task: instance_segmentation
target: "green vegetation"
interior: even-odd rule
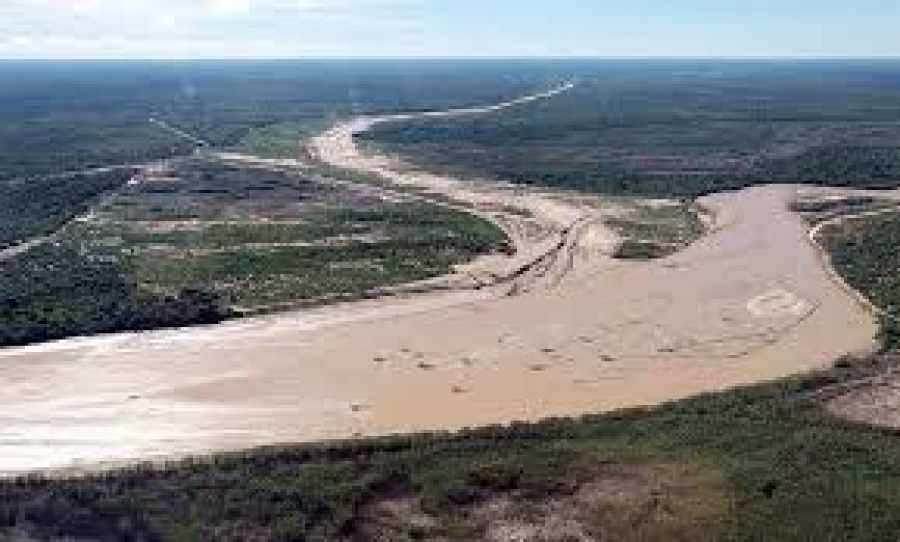
[[[632,200],[625,198],[622,203],[625,215],[607,219],[604,223],[615,230],[623,239],[614,256],[619,259],[654,259],[671,255],[689,245],[703,235],[705,227],[700,217],[702,210],[696,205],[688,202],[670,201],[651,202],[639,200]]]
[[[447,273],[453,265],[470,259],[473,255],[498,249],[505,242],[501,233],[486,222],[452,211],[421,204],[407,203],[363,211],[346,209],[314,218],[321,221],[299,227],[294,233],[289,228],[264,226],[215,226],[210,237],[192,233],[176,236],[166,233],[165,238],[176,237],[174,247],[189,245],[195,248],[180,248],[168,253],[154,239],[148,244],[155,248],[132,260],[139,283],[168,291],[189,285],[193,288],[211,288],[225,296],[230,303],[244,307],[335,298],[354,299],[383,286],[407,283]],[[225,241],[239,238],[246,242],[215,250]],[[278,246],[285,242],[311,243],[312,246]],[[141,245],[127,243],[131,253],[142,251]],[[348,237],[328,241],[336,235],[355,236],[358,240]],[[312,242],[297,239],[310,239],[317,230],[320,235]],[[292,240],[288,233],[298,234]],[[214,249],[204,252],[203,246]]]
[[[0,345],[12,345],[39,342],[71,336],[126,330],[140,330],[196,324],[217,323],[232,315],[219,298],[207,291],[184,288],[167,295],[156,295],[143,291],[123,270],[117,262],[81,253],[72,243],[60,243],[36,248],[4,264],[0,269]]]
[[[625,239],[619,246],[614,253],[614,257],[618,259],[629,260],[648,260],[661,258],[674,253],[666,247],[652,242],[629,239]]]
[[[251,128],[238,144],[241,149],[256,156],[267,157],[291,157],[299,154],[302,140],[315,135],[329,128],[334,119],[326,116],[317,121],[312,119],[306,122],[282,122],[260,127]]]
[[[318,130],[337,116],[368,112],[451,107],[507,99],[543,82],[544,70],[526,65],[511,68],[517,78],[504,77],[509,69],[493,63],[406,61],[335,61],[55,62],[24,62],[0,61],[0,181],[13,178],[30,178],[115,164],[132,164],[190,153],[195,145],[149,122],[153,117],[205,140],[218,148],[229,147],[294,157],[300,137]]]
[[[885,311],[883,318],[883,339],[887,349],[900,349],[900,212],[889,213],[849,220],[841,225],[832,227],[823,232],[825,242],[831,251],[833,264],[852,286]]]
[[[868,196],[861,196],[857,197],[842,197],[831,199],[822,199],[800,200],[791,203],[791,210],[801,214],[811,222],[815,223],[828,218],[870,210],[885,204],[883,200]]]
[[[492,176],[514,182],[617,194],[688,197],[760,183],[792,182],[869,187],[896,187],[900,176],[900,62],[815,62],[803,63],[687,61],[596,61],[567,64],[571,74],[578,76],[579,86],[563,95],[489,115],[423,119],[381,125],[359,137],[370,143],[404,156],[426,168],[446,170],[461,176]]]
[[[43,245],[0,263],[0,345],[23,344],[86,334],[212,323],[239,316],[289,307],[365,297],[387,287],[440,275],[476,255],[504,248],[506,241],[501,231],[486,221],[451,209],[409,200],[387,201],[372,187],[347,188],[315,173],[283,172],[227,165],[200,157],[146,169],[133,182],[112,193],[93,208],[90,216],[67,225]],[[55,199],[34,197],[34,202],[55,203]],[[85,183],[75,186],[94,191],[95,184]],[[47,216],[63,216],[53,206]],[[62,194],[82,194],[69,187]]]
[[[768,164],[768,175],[775,181],[794,181],[803,183],[824,184],[835,186],[857,186],[869,188],[897,188],[900,182],[900,145],[893,144],[889,141],[879,141],[871,143],[867,146],[856,146],[857,138],[865,140],[869,133],[851,125],[847,127],[849,142],[842,145],[826,146],[807,150],[798,155],[774,160]],[[896,124],[893,131],[887,130],[894,138],[900,129],[900,124]]]
[[[0,183],[0,250],[32,238],[50,234],[77,215],[85,212],[98,196],[110,190],[120,187],[130,178],[132,172],[127,169],[36,179],[23,182]]]

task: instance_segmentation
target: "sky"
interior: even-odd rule
[[[374,57],[900,57],[900,0],[366,0],[0,0],[0,58],[118,59]]]

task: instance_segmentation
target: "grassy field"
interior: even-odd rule
[[[229,165],[202,158],[176,160],[167,168],[152,168],[93,208],[91,214],[67,225],[49,243],[0,264],[0,345],[21,344],[77,335],[216,322],[246,314],[366,296],[380,288],[437,276],[479,254],[502,249],[507,241],[501,231],[486,221],[458,211],[403,197],[388,199],[370,186],[349,187],[311,173],[283,172]]]
[[[452,435],[413,435],[337,443],[261,449],[169,464],[163,467],[143,466],[76,479],[50,480],[35,476],[0,483],[0,536],[113,540],[461,540],[507,540],[513,535],[536,541],[583,540],[892,540],[900,536],[900,435],[895,431],[844,421],[827,412],[824,401],[835,386],[870,379],[898,367],[900,355],[889,351],[865,358],[840,360],[833,369],[658,406],[568,420],[475,429]],[[829,244],[840,269],[847,271],[844,259],[868,263],[894,255],[892,238],[899,222],[896,215],[833,233]],[[898,267],[890,260],[883,265],[865,266],[877,275],[847,272],[848,279],[879,302],[890,303],[896,289],[870,286],[896,283]]]
[[[368,143],[403,156],[427,168],[445,170],[461,176],[490,176],[521,183],[621,194],[687,197],[764,182],[802,182],[874,187],[896,186],[900,175],[900,101],[900,62],[781,62],[649,61],[598,61],[567,64],[570,75],[578,81],[578,87],[560,96],[486,116],[423,119],[382,125],[361,136]]]

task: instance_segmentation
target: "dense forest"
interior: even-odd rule
[[[87,256],[71,246],[61,244],[40,247],[1,265],[0,270],[0,346],[34,343],[76,335],[83,335],[125,330],[141,330],[197,324],[217,323],[231,315],[221,300],[207,290],[184,289],[171,295],[155,295],[141,290],[117,263]]]
[[[704,61],[346,61],[288,62],[90,62],[65,64],[50,62],[0,62],[0,179],[34,177],[113,164],[130,164],[191,152],[192,144],[148,121],[155,117],[220,147],[240,148],[267,155],[294,156],[299,138],[319,131],[339,116],[401,110],[426,110],[494,103],[569,79],[579,82],[573,92],[483,117],[421,120],[381,126],[363,137],[429,165],[469,175],[484,173],[520,182],[624,193],[686,196],[759,182],[827,182],[878,186],[893,185],[900,167],[897,135],[900,130],[900,63],[892,61],[748,62]]]
[[[886,347],[890,349],[900,349],[900,212],[891,212],[883,215],[853,219],[839,226],[833,227],[825,232],[825,239],[832,253],[832,263],[849,282],[884,311],[882,330]]]
[[[489,176],[522,183],[622,194],[687,197],[760,183],[789,182],[893,188],[900,180],[900,62],[691,62],[685,61],[599,62],[575,72],[579,86],[564,95],[486,116],[423,119],[382,125],[360,136],[364,141],[403,156],[424,167],[441,169],[463,176]]]
[[[121,187],[134,173],[129,167],[112,170],[33,178],[12,182],[0,183],[0,249],[15,245],[32,238],[50,234],[77,215],[85,212],[98,197],[108,191]]]
[[[245,147],[268,154],[296,155],[299,138],[327,126],[335,116],[378,111],[440,108],[503,100],[540,85],[555,68],[527,62],[504,67],[495,62],[381,61],[344,61],[200,62],[22,62],[0,61],[0,179],[30,177],[116,164],[132,164],[191,152],[192,144],[148,121],[153,117],[220,147]]]

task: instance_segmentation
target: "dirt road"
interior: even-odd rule
[[[154,125],[161,129],[198,146],[199,147],[211,147],[210,143],[196,136],[174,126],[164,121],[152,117],[148,119],[149,123]]]
[[[830,256],[819,240],[820,235],[827,228],[839,225],[852,220],[857,220],[886,214],[897,213],[900,209],[900,190],[882,191],[877,192],[878,200],[883,203],[894,202],[894,204],[883,208],[856,213],[843,214],[818,222],[808,231],[808,239],[819,248],[826,269],[834,282],[843,289],[862,306],[872,314],[878,317],[890,316],[885,311],[874,304],[862,293],[849,284],[832,265]],[[830,188],[811,189],[807,188],[800,197],[807,197],[810,192],[814,198],[822,199],[855,197],[869,195],[871,192],[850,189]]]
[[[362,151],[357,145],[354,136],[379,124],[421,118],[485,115],[535,101],[550,99],[575,87],[575,82],[567,82],[550,90],[491,106],[457,109],[445,111],[361,117],[340,124],[312,140],[309,146],[310,154],[320,161],[341,169],[354,170],[386,179],[394,186],[421,190],[426,198],[430,195],[437,201],[451,201],[493,222],[506,232],[516,249],[514,257],[497,256],[480,258],[470,265],[458,268],[455,279],[462,278],[470,284],[500,286],[492,295],[520,294],[531,289],[552,288],[573,268],[573,258],[580,257],[582,264],[606,262],[618,243],[618,236],[603,224],[603,218],[611,213],[613,205],[591,196],[574,197],[570,194],[524,189],[513,184],[483,180],[478,182],[466,181],[414,169],[394,158]]]
[[[592,412],[657,403],[742,384],[772,379],[825,365],[843,353],[871,348],[876,326],[872,316],[831,279],[809,238],[806,224],[786,208],[798,190],[790,186],[765,186],[703,198],[720,219],[714,232],[671,258],[643,263],[616,262],[607,256],[612,240],[600,221],[607,211],[601,202],[538,192],[520,192],[496,184],[471,184],[411,171],[391,159],[362,155],[353,144],[352,134],[367,127],[370,119],[337,127],[314,145],[321,160],[378,172],[394,182],[413,184],[484,209],[511,204],[534,215],[541,226],[537,235],[521,234],[516,242],[525,252],[565,241],[557,256],[512,296],[488,289],[363,302],[203,328],[79,339],[0,351],[0,472],[11,473],[37,469],[74,468],[276,443],[467,426]],[[489,274],[509,261],[487,263]]]

